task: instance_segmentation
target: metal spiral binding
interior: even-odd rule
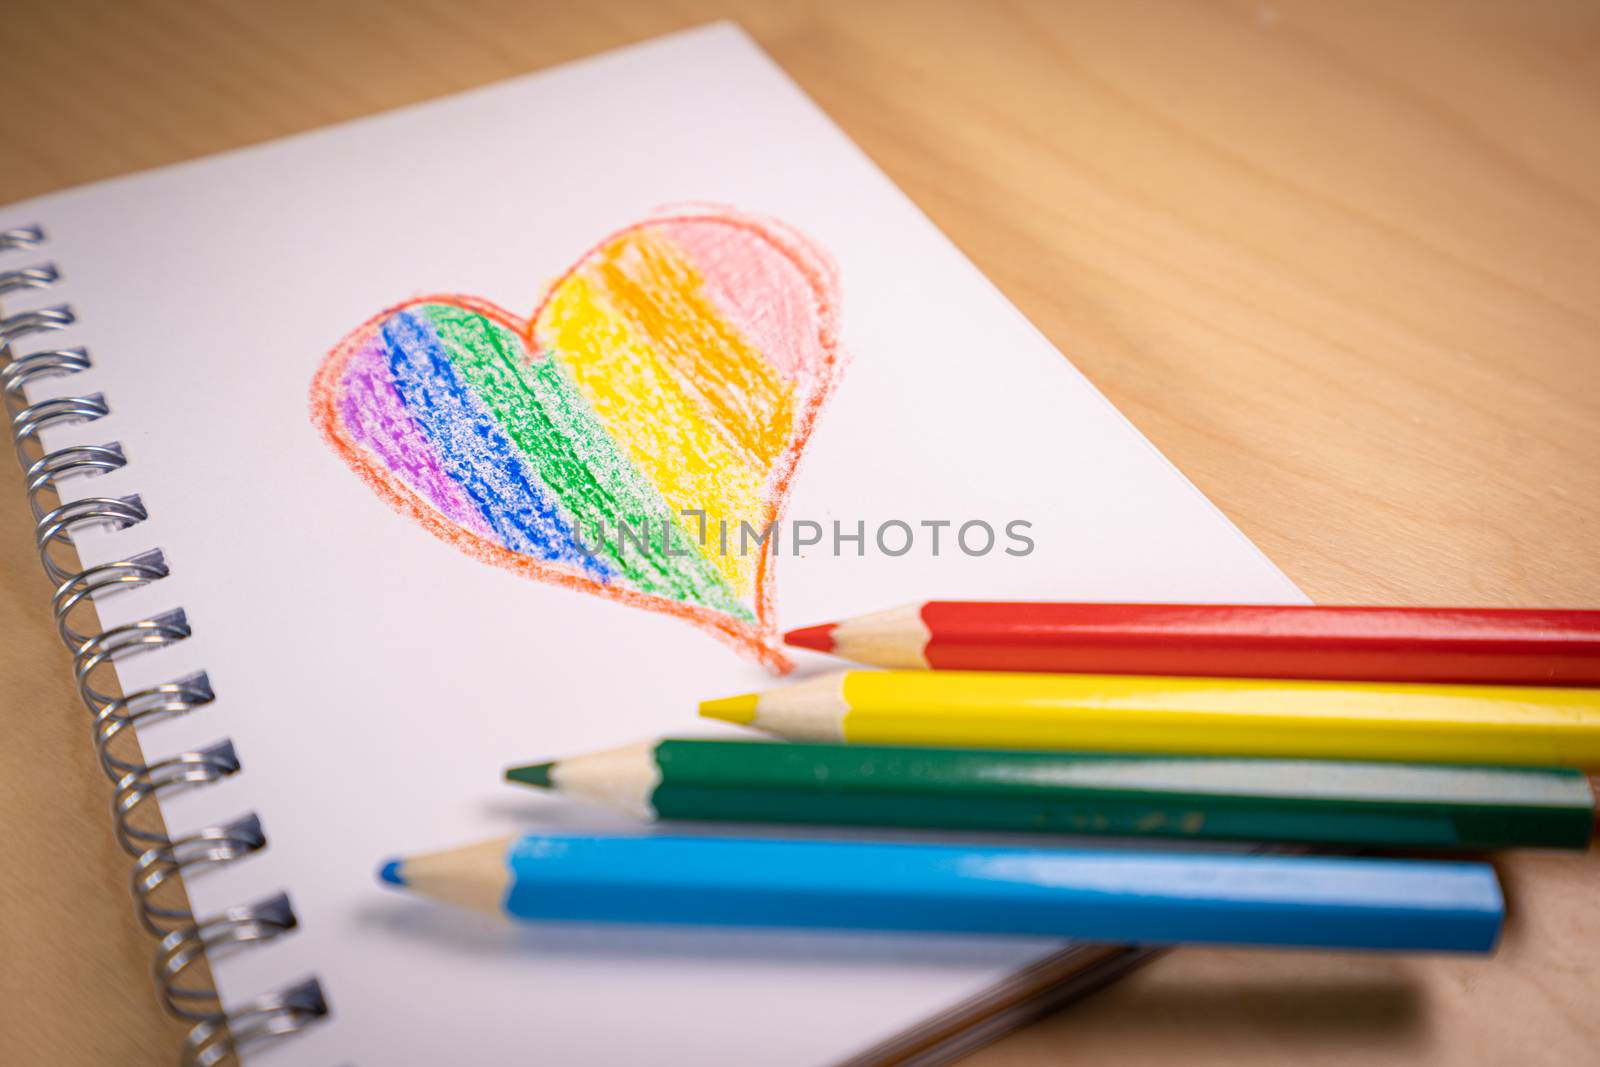
[[[0,272],[0,296],[29,289],[48,288],[60,278],[57,269],[53,264],[44,264],[25,268]]]
[[[25,471],[42,456],[42,449],[36,452],[39,432],[54,424],[95,420],[109,414],[104,398],[95,394],[87,396],[52,398],[23,408],[11,415],[13,443]]]
[[[192,634],[185,614],[180,608],[149,618],[107,629],[86,640],[74,653],[74,672],[79,693],[91,714],[98,715],[106,705],[117,698],[114,694],[104,693],[94,687],[94,678],[99,668],[127,655],[139,651],[152,651],[185,640]]]
[[[103,770],[112,781],[119,781],[127,774],[148,770],[148,764],[122,758],[115,754],[115,743],[123,731],[142,722],[149,724],[185,714],[214,700],[207,675],[200,672],[172,682],[162,683],[127,694],[109,703],[94,716],[94,740]]]
[[[74,474],[100,474],[119,469],[127,464],[120,445],[112,443],[105,445],[73,446],[47,453],[24,471],[25,487],[35,522],[41,522],[48,511],[40,501],[42,492],[53,491],[60,480]]]
[[[121,498],[85,498],[61,505],[45,513],[38,521],[36,527],[36,543],[42,566],[51,580],[57,583],[64,582],[75,575],[75,559],[70,557],[63,563],[59,548],[73,545],[73,532],[80,528],[108,525],[117,529],[123,529],[145,520],[148,515],[137,495]]]
[[[152,934],[161,938],[196,921],[192,911],[161,903],[161,891],[177,876],[190,876],[201,867],[225,864],[245,857],[265,847],[266,841],[259,818],[252,813],[221,827],[208,827],[150,849],[139,856],[132,875],[132,891],[140,903],[141,921]]]
[[[319,982],[312,977],[279,991],[267,994],[235,1009],[225,1025],[213,1020],[203,1021],[193,1027],[186,1038],[182,1063],[186,1067],[213,1067],[235,1051],[276,1037],[295,1033],[328,1014],[329,1010]]]
[[[189,968],[203,960],[214,960],[238,947],[274,939],[293,929],[298,922],[285,894],[278,895],[249,905],[233,907],[207,919],[182,926],[162,938],[154,966],[168,1009],[175,1015],[198,1022],[208,1021],[221,1013],[215,1008],[216,992],[209,986],[186,981]]]
[[[136,858],[147,849],[171,847],[174,841],[162,830],[149,829],[140,825],[137,817],[146,801],[214,782],[238,772],[241,766],[230,741],[222,741],[198,750],[188,751],[153,761],[124,775],[118,780],[113,800],[113,814],[116,835],[121,846]]]
[[[159,550],[151,550],[128,559],[101,564],[85,569],[57,587],[52,599],[52,609],[60,636],[69,648],[79,648],[93,636],[76,630],[69,621],[78,605],[93,595],[106,596],[119,589],[135,588],[167,576],[168,572],[164,556]]]
[[[194,1023],[182,1047],[182,1065],[213,1067],[243,1048],[297,1033],[330,1014],[319,980],[311,977],[225,1010],[215,989],[194,976],[195,965],[247,945],[268,943],[294,929],[298,921],[285,894],[202,918],[176,903],[180,879],[248,858],[268,845],[260,818],[251,812],[225,824],[170,836],[143,816],[150,800],[215,782],[240,771],[240,760],[229,740],[145,762],[119,752],[119,740],[130,727],[190,713],[216,699],[204,671],[128,693],[108,692],[102,676],[113,661],[186,641],[192,631],[181,608],[110,628],[92,629],[94,601],[166,578],[170,570],[159,548],[86,568],[78,565],[73,544],[76,532],[96,526],[126,529],[149,517],[138,496],[84,498],[68,503],[50,502],[64,478],[95,476],[124,468],[128,461],[119,442],[45,450],[38,435],[48,427],[97,420],[111,413],[101,393],[28,399],[29,388],[44,379],[76,374],[91,368],[90,354],[82,348],[54,348],[17,354],[15,342],[69,327],[77,320],[71,306],[57,305],[0,317],[0,399],[22,467],[41,565],[55,586],[52,610],[60,636],[73,656],[77,690],[93,718],[93,738],[102,768],[116,786],[112,812],[118,841],[135,859],[130,885],[142,925],[161,940],[153,965],[162,1001],[171,1012]],[[54,263],[0,270],[0,296],[52,288],[60,277]],[[40,247],[47,239],[39,226],[0,230],[0,254]]]
[[[37,247],[44,242],[45,238],[42,228],[36,224],[0,231],[0,252]]]
[[[15,359],[0,369],[0,385],[8,415],[13,415],[27,404],[22,395],[24,389],[32,380],[65,375],[88,369],[89,363],[87,352],[79,348],[40,351]]]

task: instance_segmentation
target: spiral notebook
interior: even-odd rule
[[[119,783],[117,814],[166,1005],[196,1022],[185,1055],[208,1064],[236,1045],[248,1062],[312,1064],[486,1062],[769,1064],[939,1062],[1139,961],[1139,951],[1035,940],[507,925],[384,891],[373,876],[378,860],[538,827],[638,830],[618,817],[513,790],[499,780],[506,764],[697,730],[698,698],[765,687],[787,667],[777,629],[934,596],[1300,602],[1298,590],[1130,426],[738,28],[718,24],[417,107],[0,209],[5,401],[25,465],[57,611],[107,773]]]

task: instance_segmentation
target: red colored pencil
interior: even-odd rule
[[[785,635],[786,643],[881,667],[1123,674],[1568,686],[1600,686],[1600,611],[1523,609],[1134,604],[932,601],[840,622],[794,630]]]

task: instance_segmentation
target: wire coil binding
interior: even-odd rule
[[[67,447],[45,454],[24,470],[25,488],[36,523],[42,521],[48,509],[40,502],[44,491],[54,492],[59,481],[71,475],[84,474],[89,475],[106,473],[126,466],[126,460],[119,443]]]
[[[163,903],[162,891],[177,877],[191,877],[204,867],[227,864],[265,848],[266,839],[258,816],[252,813],[221,827],[207,827],[149,849],[138,857],[131,879],[133,892],[140,905],[140,918],[149,932],[161,938],[196,921],[192,910]]]
[[[297,1032],[327,1015],[329,1011],[319,980],[311,977],[285,989],[267,994],[237,1008],[230,1013],[226,1026],[214,1020],[202,1021],[190,1030],[185,1042],[182,1062],[185,1067],[213,1067],[234,1052],[263,1041]]]
[[[19,357],[0,368],[0,386],[8,415],[13,415],[27,404],[22,395],[25,388],[32,380],[65,375],[88,369],[90,364],[87,352],[80,348],[46,350]]]
[[[101,767],[116,786],[112,815],[118,842],[136,859],[129,880],[141,923],[160,940],[153,966],[162,1003],[173,1013],[193,1023],[180,1055],[184,1067],[214,1067],[242,1049],[297,1033],[329,1015],[325,994],[314,976],[225,1009],[215,988],[194,974],[195,965],[249,945],[270,943],[298,925],[286,893],[201,918],[181,904],[181,879],[248,858],[268,846],[261,819],[253,812],[226,823],[170,836],[149,810],[149,801],[180,791],[201,788],[239,772],[241,761],[229,740],[145,762],[119,741],[129,728],[187,714],[216,700],[204,671],[124,694],[110,687],[107,668],[118,660],[182,642],[193,632],[181,608],[107,628],[95,628],[94,602],[166,578],[170,572],[163,552],[153,549],[83,568],[75,557],[74,536],[89,527],[128,529],[149,517],[138,495],[87,497],[62,503],[57,492],[63,479],[103,475],[128,465],[120,442],[45,449],[39,435],[51,427],[98,420],[111,412],[101,393],[31,398],[30,389],[43,380],[82,373],[92,366],[85,348],[49,348],[17,353],[16,343],[70,327],[77,320],[72,307],[62,304],[0,316],[0,400],[23,471],[41,565],[55,587],[51,607],[59,635],[74,658],[75,687],[92,717],[94,743]],[[55,264],[41,263],[0,270],[0,297],[52,288],[61,277]],[[47,242],[45,230],[35,225],[0,230],[0,254],[36,249]]]

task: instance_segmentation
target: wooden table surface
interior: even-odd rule
[[[735,17],[1129,417],[1318,602],[1600,605],[1600,8],[1591,1],[1162,3],[661,2],[111,2],[0,2],[0,202],[244,144],[477,85],[718,17]],[[1052,1065],[1595,1063],[1600,1030],[1600,857],[1588,857],[1520,856],[1501,863],[1513,909],[1503,946],[1492,961],[1182,950],[1095,998],[972,1056],[973,1067]],[[148,973],[150,947],[126,900],[127,864],[108,832],[109,787],[91,763],[86,716],[67,686],[69,662],[51,631],[15,466],[0,462],[0,842],[0,1063],[61,1065],[171,1063],[182,1031],[157,1010]]]

